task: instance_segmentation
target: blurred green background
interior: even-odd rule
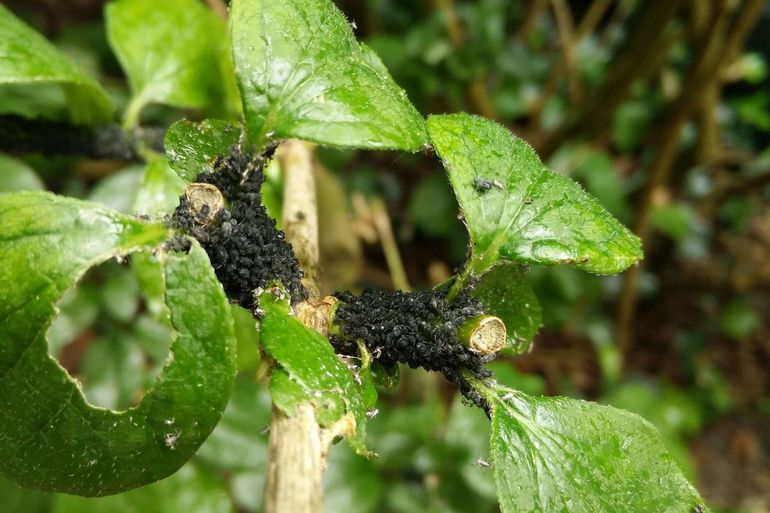
[[[595,277],[567,267],[532,268],[529,277],[543,307],[543,325],[529,354],[498,359],[493,366],[499,381],[532,394],[559,394],[599,401],[639,413],[658,427],[669,449],[717,512],[770,512],[770,134],[770,7],[765,1],[673,0],[337,0],[337,4],[355,23],[357,36],[374,48],[423,114],[468,110],[497,120],[530,142],[553,170],[576,179],[643,239],[646,256],[643,264],[618,277]],[[452,192],[434,156],[318,149],[324,168],[318,175],[325,291],[342,289],[430,287],[446,279],[465,257],[467,239]],[[381,455],[371,462],[357,457],[341,443],[333,448],[325,479],[327,512],[497,512],[491,471],[485,465],[488,424],[482,412],[463,407],[454,389],[439,376],[402,368],[400,385],[381,394],[378,414],[371,422],[370,447]],[[155,485],[103,500],[24,492],[0,478],[0,512],[260,512],[270,411],[252,318],[237,308],[240,377],[223,421],[198,454],[181,472]],[[60,303],[61,313],[49,330],[50,350],[81,383],[92,404],[124,409],[139,400],[166,356],[171,334],[156,315],[158,306],[143,296],[141,279],[127,263],[112,262],[91,271]],[[141,181],[143,164],[0,154],[0,192],[43,188],[131,211]],[[51,40],[107,87],[117,106],[125,106],[130,96],[124,76],[106,41],[102,0],[22,0],[2,2]],[[65,113],[59,89],[41,87],[0,90],[0,113]],[[146,126],[165,126],[181,116],[199,120],[218,110],[184,111],[153,105],[141,118]]]

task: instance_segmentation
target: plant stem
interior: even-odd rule
[[[322,437],[313,406],[307,402],[296,407],[294,416],[289,417],[274,407],[271,421],[264,507],[264,513],[320,513],[323,507],[322,492],[322,474],[324,463]],[[284,229],[288,240],[292,245],[305,275],[302,281],[312,297],[301,307],[297,307],[298,319],[315,329],[324,328],[315,322],[315,305],[318,292],[319,257],[318,222],[312,150],[308,144],[298,141],[288,141],[279,148],[278,154],[284,173]]]
[[[145,105],[144,99],[140,95],[133,98],[128,105],[124,113],[123,126],[124,130],[128,131],[138,126],[139,124],[139,117],[142,109]]]
[[[318,283],[320,255],[318,230],[318,217],[313,156],[311,146],[301,141],[286,141],[280,148],[278,156],[284,175],[283,220],[284,230],[304,273],[303,283],[312,297],[317,297],[319,293]]]
[[[459,293],[466,283],[471,274],[471,261],[467,261],[463,270],[455,279],[447,295],[447,300],[451,302]]]
[[[506,327],[502,320],[497,317],[490,315],[478,315],[468,319],[457,329],[458,337],[462,343],[474,352],[483,356],[495,354],[505,347],[506,339]]]

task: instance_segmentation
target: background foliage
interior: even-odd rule
[[[662,1],[341,0],[336,3],[357,23],[356,35],[377,53],[422,114],[467,110],[498,120],[529,141],[552,170],[580,181],[604,206],[643,237],[646,263],[625,276],[601,279],[564,266],[533,270],[527,275],[542,305],[542,327],[529,353],[494,363],[498,381],[531,394],[559,394],[596,400],[642,414],[660,430],[668,447],[711,504],[726,512],[761,512],[770,509],[770,398],[770,187],[770,91],[767,74],[769,10],[764,2]],[[121,36],[109,27],[100,1],[48,2],[3,2],[64,52],[88,76],[66,71],[28,87],[5,83],[0,90],[0,113],[53,113],[74,119],[108,116],[103,101],[68,113],[63,80],[88,89],[94,78],[106,88],[128,125],[165,126],[180,118],[237,117],[235,85],[215,77],[232,75],[218,2],[201,3],[201,17],[182,9],[191,40],[176,36],[178,28]],[[467,235],[456,216],[458,207],[437,161],[422,155],[324,150],[320,155],[327,169],[319,184],[325,289],[430,287],[446,279],[465,256]],[[483,412],[462,407],[454,391],[437,376],[402,370],[400,387],[382,396],[379,414],[370,424],[368,445],[381,455],[376,461],[360,459],[342,444],[332,449],[325,494],[328,511],[497,511]],[[36,494],[0,481],[0,510],[31,512],[149,511],[257,511],[261,508],[269,407],[250,315],[236,309],[240,375],[224,418],[193,460],[177,474],[154,485],[100,500]],[[158,317],[151,290],[126,267],[112,261],[97,268],[59,304],[61,312],[49,330],[50,352],[84,383],[87,397],[95,404],[120,408],[136,403],[159,370],[172,337]],[[126,162],[0,155],[0,191],[43,189],[96,201],[125,212],[153,201],[137,196],[145,168]],[[106,41],[131,36],[157,50],[159,64],[151,70],[171,69],[166,75],[150,75],[132,60],[119,61]],[[175,62],[195,56],[189,75],[174,72]],[[114,4],[107,11],[131,19]],[[152,162],[162,177],[166,162]],[[533,329],[528,318],[521,332]]]

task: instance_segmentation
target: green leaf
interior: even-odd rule
[[[472,253],[467,272],[481,275],[502,259],[527,264],[570,264],[587,271],[602,274],[619,273],[642,257],[640,241],[616,220],[575,182],[546,169],[530,146],[503,127],[489,120],[465,114],[431,116],[428,120],[429,134],[436,150],[443,161],[463,212],[472,242]]]
[[[45,333],[55,314],[55,302],[91,267],[116,256],[157,248],[170,235],[162,225],[142,222],[87,202],[36,192],[0,195],[0,258],[4,264],[0,270],[0,319],[4,320],[0,338],[0,407],[5,419],[0,425],[0,472],[25,487],[84,495],[106,495],[134,488],[170,475],[185,463],[210,433],[224,411],[234,375],[234,337],[228,302],[204,251],[194,242],[189,255],[163,255],[166,301],[176,335],[170,355],[156,383],[137,406],[121,413],[94,407],[86,402],[78,385],[48,353]]]
[[[101,513],[130,512],[155,513],[209,513],[213,512],[226,513],[233,511],[226,485],[219,476],[191,462],[183,467],[171,477],[149,486],[111,497],[97,498],[83,498],[64,495],[56,496],[53,511],[55,513]]]
[[[125,125],[134,127],[138,122],[142,108],[151,102],[186,108],[204,108],[222,100],[224,78],[222,74],[222,46],[226,44],[226,28],[224,22],[198,0],[168,0],[161,2],[148,2],[144,0],[118,0],[108,4],[106,11],[107,30],[110,43],[127,75],[133,96],[125,114]]]
[[[271,407],[270,397],[264,385],[251,382],[240,377],[236,382],[223,417],[212,434],[201,447],[197,455],[209,465],[228,472],[257,471],[264,472],[267,464],[268,444],[268,436],[267,429],[270,423]]]
[[[703,500],[685,477],[664,446],[661,437],[652,425],[635,414],[590,402],[557,397],[531,397],[499,386],[489,397],[492,404],[491,451],[500,506],[503,513],[539,512],[604,513],[629,513],[652,512],[687,513],[706,511]]]
[[[541,325],[541,309],[538,300],[520,268],[515,265],[503,265],[495,268],[483,276],[473,291],[473,295],[483,303],[486,312],[502,319],[506,327],[507,335],[507,347],[517,353],[525,352]]]
[[[8,512],[31,513],[50,513],[54,496],[22,488],[0,476],[0,511]]]
[[[259,344],[260,339],[258,322],[254,318],[252,313],[248,310],[238,305],[232,304],[231,309],[234,323],[237,342],[237,367],[239,371],[249,371],[256,372],[257,367],[261,359]]]
[[[143,372],[145,364],[144,353],[136,340],[126,333],[117,332],[90,342],[83,358],[80,373],[86,387],[84,394],[88,402],[96,406],[117,410],[126,409],[131,406],[134,401],[136,392],[141,391],[143,382]]]
[[[231,26],[234,61],[250,138],[260,149],[270,139],[296,138],[337,146],[418,151],[427,141],[423,119],[408,100],[404,91],[398,87],[373,51],[357,42],[348,22],[330,0],[234,0],[232,4]]]
[[[197,175],[202,172],[210,172],[212,165],[218,156],[228,155],[232,147],[239,142],[241,135],[241,129],[237,125],[220,120],[210,119],[198,123],[185,120],[178,121],[169,128],[165,136],[164,145],[171,166],[183,180],[189,183],[194,182]]]
[[[366,406],[363,392],[353,373],[337,356],[327,339],[289,314],[289,307],[287,299],[275,298],[269,291],[260,296],[260,304],[265,313],[262,321],[261,342],[264,349],[281,367],[273,371],[270,390],[274,403],[288,415],[292,415],[297,404],[308,401],[314,405],[319,424],[327,427],[350,413],[354,421],[353,430],[346,433],[352,447],[360,454],[369,454],[365,447],[366,425]]]
[[[141,165],[131,165],[99,181],[89,194],[87,200],[98,203],[111,209],[126,214],[133,213],[139,189],[141,185],[143,173],[143,169]]]
[[[384,490],[384,478],[379,475],[372,460],[359,457],[347,447],[340,445],[330,447],[328,465],[323,477],[324,483],[324,511],[335,512],[348,512],[365,513],[378,511],[379,502]]]
[[[58,84],[62,89],[68,103],[71,120],[76,123],[90,124],[107,121],[111,119],[113,109],[108,95],[95,80],[78,69],[69,58],[39,34],[19,20],[4,6],[0,6],[0,86],[25,84],[32,85]]]
[[[46,188],[33,169],[23,162],[17,159],[0,154],[0,176],[2,176],[2,181],[0,181],[0,193],[30,190],[42,190]]]
[[[185,183],[169,166],[167,157],[152,153],[148,153],[145,157],[148,161],[141,184],[137,192],[133,211],[139,214],[150,216],[161,216],[172,213],[179,203],[179,198],[185,191]]]

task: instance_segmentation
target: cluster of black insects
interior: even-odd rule
[[[295,301],[305,298],[306,292],[301,284],[302,273],[291,247],[262,204],[261,187],[265,180],[263,168],[272,156],[274,148],[261,155],[254,155],[235,147],[228,156],[217,158],[210,172],[198,174],[196,182],[214,185],[228,202],[212,219],[203,223],[193,210],[186,195],[180,196],[180,202],[171,220],[171,226],[197,239],[205,250],[228,297],[247,309],[258,311],[254,291],[267,287],[272,280],[282,283]],[[401,363],[443,373],[449,381],[456,384],[467,399],[488,412],[489,404],[469,385],[465,373],[481,379],[489,378],[490,372],[483,367],[484,359],[463,345],[458,338],[457,330],[464,321],[483,312],[482,305],[465,291],[451,301],[446,299],[446,288],[416,292],[391,292],[366,290],[359,297],[347,292],[337,294],[340,304],[335,314],[335,323],[339,328],[338,333],[329,337],[338,354],[358,356],[357,340],[363,340],[372,357],[387,366]],[[174,249],[185,250],[190,242],[181,236],[173,242]]]
[[[491,374],[483,365],[485,360],[461,343],[457,334],[458,328],[468,318],[484,313],[481,303],[466,292],[459,294],[452,302],[446,299],[446,288],[439,289],[415,292],[391,292],[367,289],[359,297],[347,292],[335,294],[341,303],[335,314],[335,321],[339,327],[339,334],[330,335],[330,341],[338,353],[355,356],[358,352],[357,340],[363,340],[369,353],[376,359],[386,366],[403,363],[413,368],[421,367],[427,370],[440,372],[451,382],[456,384],[466,398],[488,411],[488,404],[469,384],[463,373],[468,372],[475,377],[482,379],[488,378]]]
[[[202,223],[191,209],[187,196],[183,195],[171,221],[172,226],[195,237],[207,253],[218,278],[222,284],[228,297],[247,309],[253,310],[255,306],[254,290],[266,287],[271,281],[276,280],[283,284],[295,300],[304,298],[306,293],[301,283],[302,272],[290,245],[285,239],[284,233],[276,228],[275,220],[270,217],[262,204],[261,187],[265,180],[263,169],[265,164],[272,155],[273,149],[260,157],[235,147],[228,156],[218,158],[213,165],[213,171],[199,174],[195,181],[215,186],[229,204],[220,210],[210,222]],[[186,239],[180,238],[176,243],[184,245]]]

